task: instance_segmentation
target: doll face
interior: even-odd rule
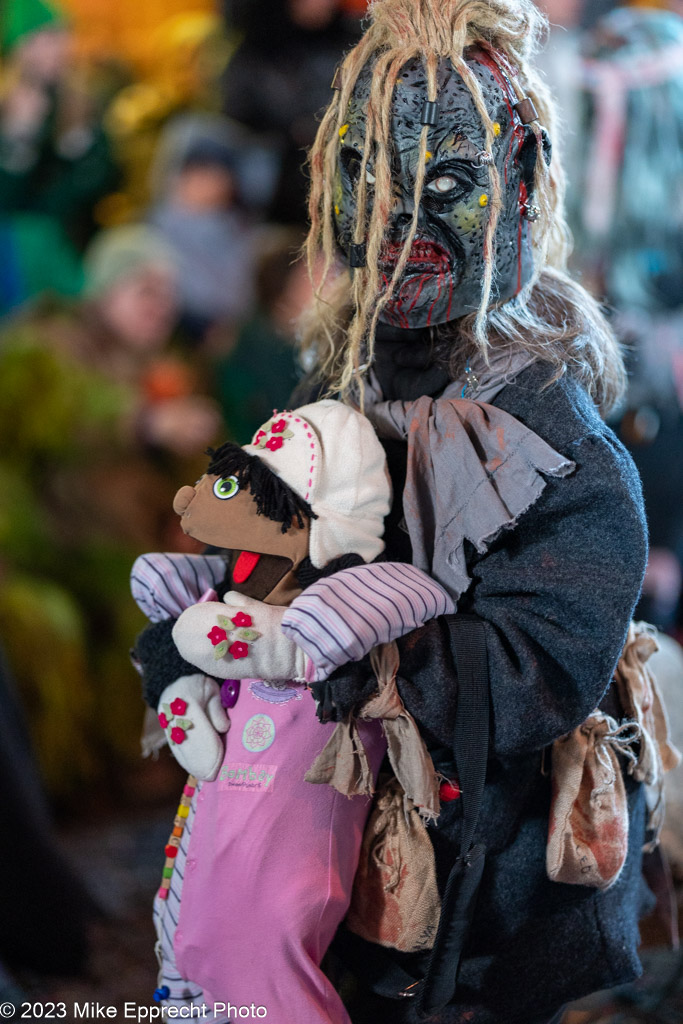
[[[308,553],[309,541],[309,522],[304,518],[304,527],[299,527],[296,522],[283,534],[281,524],[258,514],[255,499],[248,489],[240,489],[235,477],[221,477],[207,473],[193,487],[184,486],[176,494],[173,506],[181,521],[181,527],[187,535],[206,544],[227,549],[232,589],[247,596],[275,604],[287,604],[301,589],[294,576],[294,571]]]
[[[484,238],[492,200],[488,169],[479,157],[486,143],[485,131],[469,90],[445,58],[438,67],[438,124],[429,129],[425,183],[418,213],[417,230],[404,273],[380,319],[399,327],[415,328],[442,323],[478,310],[482,294]],[[524,154],[534,137],[519,121],[504,90],[502,74],[486,54],[476,51],[476,59],[467,59],[482,88],[487,109],[497,127],[492,156],[500,174],[504,203],[496,233],[493,303],[515,295],[529,278],[532,268],[528,225],[522,211],[527,197],[523,171]],[[422,107],[428,97],[422,62],[414,59],[403,68],[392,102],[392,204],[381,254],[382,280],[386,288],[396,265],[414,213],[413,193],[420,148]],[[335,225],[340,248],[347,253],[352,239],[357,207],[356,196],[366,132],[366,107],[371,87],[371,68],[365,67],[356,85],[348,111],[348,127],[342,130],[335,193]],[[369,206],[373,201],[373,161],[370,157],[367,176]]]

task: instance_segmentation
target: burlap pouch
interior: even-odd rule
[[[371,663],[377,679],[378,691],[358,712],[358,719],[367,720],[380,719],[386,737],[390,763],[405,795],[407,816],[410,805],[416,807],[425,821],[437,819],[439,812],[439,782],[431,759],[414,720],[404,706],[397,689],[396,678],[399,665],[399,653],[394,641],[376,647],[371,653]],[[347,719],[339,723],[324,748],[305,776],[306,781],[318,784],[328,784],[346,796],[373,795],[374,785],[367,757],[354,716],[350,714]]]
[[[625,789],[619,759],[620,753],[633,761],[635,756],[631,748],[641,735],[638,726],[630,721],[619,727],[614,719],[597,710],[581,725],[552,745],[552,792],[546,862],[548,876],[552,881],[589,886],[605,891],[617,880],[627,856],[629,819]]]
[[[626,643],[616,669],[614,681],[625,715],[637,723],[641,732],[638,755],[629,765],[629,772],[635,780],[645,783],[649,814],[648,825],[651,837],[645,849],[652,849],[657,845],[663,822],[665,809],[664,790],[664,774],[677,767],[682,757],[670,740],[668,718],[655,675],[648,664],[650,658],[659,648],[656,628],[645,622],[631,622]]]
[[[405,952],[414,952],[432,949],[439,922],[440,902],[436,880],[433,848],[425,826],[416,808],[412,806],[405,810],[406,796],[396,778],[391,778],[378,789],[372,811],[366,827],[353,888],[351,904],[346,921],[349,930],[370,941]]]
[[[379,786],[365,830],[346,923],[349,930],[370,941],[405,952],[426,950],[432,947],[439,922],[440,900],[437,888],[433,848],[424,822],[437,819],[439,811],[439,782],[431,759],[415,722],[404,706],[397,689],[396,678],[399,665],[399,656],[396,642],[379,645],[371,652],[371,660],[378,684],[378,692],[361,707],[356,718],[363,720],[380,719],[386,737],[389,760],[395,775]],[[374,782],[355,718],[351,715],[339,725],[305,777],[308,782],[329,784],[348,797],[373,794]]]

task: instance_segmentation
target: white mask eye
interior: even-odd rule
[[[458,181],[451,175],[443,175],[430,182],[427,186],[429,190],[438,194],[445,194],[453,190],[458,185]]]
[[[236,476],[230,476],[216,480],[213,487],[213,493],[218,499],[225,500],[234,497],[240,489]]]
[[[366,183],[372,185],[376,183],[376,179],[373,173],[366,167]]]

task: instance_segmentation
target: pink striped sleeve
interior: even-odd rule
[[[222,557],[217,555],[188,555],[176,553],[148,553],[137,558],[131,570],[131,593],[137,604],[153,623],[178,617],[186,608],[198,602],[206,591],[217,586],[225,576],[225,563]]]
[[[350,661],[358,661],[375,646],[402,636],[435,617],[453,612],[455,608],[453,601],[444,589],[422,571],[409,564],[384,562],[345,569],[312,585],[296,598],[285,614],[282,623],[282,631],[305,652],[311,661],[310,682],[325,679],[333,670]]]

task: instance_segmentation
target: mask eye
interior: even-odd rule
[[[213,488],[213,492],[216,497],[222,500],[228,499],[234,497],[240,489],[236,476],[229,476],[231,477],[221,478],[215,481]]]
[[[351,146],[346,146],[341,149],[340,160],[341,164],[351,182],[354,183],[359,179],[362,156],[360,152]]]
[[[426,186],[428,190],[439,195],[446,195],[460,185],[459,181],[451,175],[442,175],[432,181]]]

